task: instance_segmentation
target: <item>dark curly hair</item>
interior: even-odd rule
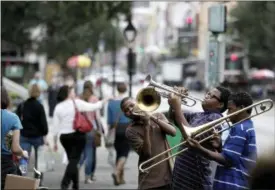
[[[231,93],[231,91],[229,89],[222,86],[219,86],[215,88],[218,89],[221,93],[220,98],[220,102],[223,103],[223,106],[220,111],[222,113],[226,111],[227,110],[228,102],[228,98],[230,97]]]
[[[251,96],[251,95],[246,92],[238,92],[233,94],[229,97],[229,101],[231,101],[237,106],[235,107],[243,108],[249,106],[253,104],[253,100]],[[252,110],[252,108],[250,109],[248,109],[247,112],[249,114],[251,114]]]

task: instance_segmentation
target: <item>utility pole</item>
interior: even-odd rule
[[[208,19],[209,17],[208,30],[213,33],[209,36],[208,45],[208,60],[206,64],[206,87],[209,88],[213,87],[222,82],[224,73],[225,53],[225,42],[220,35],[226,32],[226,6],[222,4],[218,4],[212,6],[208,8]]]
[[[124,31],[124,36],[128,42],[129,45],[127,57],[128,62],[128,66],[129,84],[129,97],[132,97],[132,75],[135,73],[136,69],[136,55],[133,51],[133,47],[132,47],[131,43],[134,42],[137,35],[137,31],[133,25],[132,22],[132,18],[130,14],[127,19],[128,20],[128,24]]]
[[[115,89],[116,83],[116,75],[115,77],[116,71],[116,67],[117,63],[116,61],[117,57],[116,50],[117,52],[116,41],[117,43],[116,35],[116,31],[118,24],[118,20],[116,20],[114,26],[115,24],[113,32],[113,44],[112,59],[112,68],[113,72],[112,79],[113,77],[112,82],[112,95],[115,96],[115,90],[116,88]]]

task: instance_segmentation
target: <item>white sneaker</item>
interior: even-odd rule
[[[85,184],[93,184],[91,183],[95,182],[90,179],[86,179],[85,182]]]

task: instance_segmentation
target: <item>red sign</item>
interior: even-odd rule
[[[232,55],[231,53],[230,60],[235,62],[236,61],[238,60],[238,56],[237,55],[233,53]]]

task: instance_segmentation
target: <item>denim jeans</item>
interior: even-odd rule
[[[81,167],[85,161],[85,175],[88,176],[92,176],[94,174],[96,163],[96,148],[95,146],[93,134],[90,132],[86,134],[86,141],[85,148],[81,156],[80,162],[79,163]]]
[[[43,145],[44,144],[43,137],[32,137],[34,138],[25,137],[21,135],[20,138],[20,145],[22,148],[22,149],[27,151],[30,156],[32,147],[34,147],[35,151],[35,168],[37,168],[37,157],[38,159],[37,151],[38,147]]]

